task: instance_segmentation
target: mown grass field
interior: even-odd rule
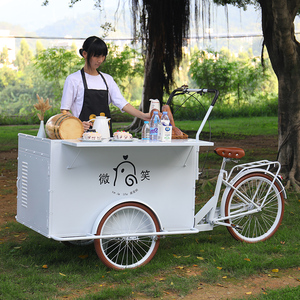
[[[213,134],[230,136],[235,135],[277,135],[277,117],[254,117],[252,118],[243,118],[221,119],[209,121],[204,127],[203,132],[207,132],[211,131]],[[18,133],[22,133],[36,135],[39,127],[38,125],[12,125],[8,126],[0,126],[0,151],[7,151],[13,148],[17,148],[17,137]],[[197,131],[201,123],[200,121],[177,121],[175,125],[185,131]],[[116,123],[113,125],[114,130],[123,129],[131,123]]]
[[[143,267],[133,270],[116,271],[106,268],[99,260],[92,245],[81,247],[67,247],[63,244],[49,239],[14,221],[0,225],[0,299],[146,299],[176,299],[183,298],[194,291],[205,289],[207,283],[216,288],[230,284],[237,285],[242,282],[246,286],[250,287],[249,276],[260,274],[267,274],[269,278],[280,278],[284,272],[294,269],[293,278],[299,287],[287,287],[283,290],[266,290],[257,295],[244,294],[246,299],[300,299],[300,264],[299,260],[300,240],[300,195],[288,190],[288,199],[285,206],[285,212],[282,224],[274,236],[265,242],[254,244],[241,243],[233,239],[225,227],[217,227],[212,231],[197,234],[173,236],[162,239],[157,253],[150,263]],[[250,120],[241,118],[210,121],[213,134],[226,134],[231,137],[249,132],[253,135],[277,135],[277,119],[270,117]],[[1,126],[0,151],[7,151],[17,148],[17,134],[21,132],[35,135],[39,126]],[[201,206],[212,196],[214,181],[210,181],[205,178],[196,184],[196,199],[197,207]],[[7,171],[17,173],[16,159],[1,161],[1,173],[4,177]],[[184,131],[195,131],[198,127],[198,122],[181,122],[176,125]],[[0,190],[0,201],[14,192],[2,186]],[[118,124],[119,129],[127,124]]]

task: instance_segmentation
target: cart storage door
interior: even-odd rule
[[[43,235],[48,236],[49,230],[49,181],[50,145],[50,140],[19,134],[18,168],[18,178],[17,185],[18,189],[17,202],[17,221],[36,231]]]

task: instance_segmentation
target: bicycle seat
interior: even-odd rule
[[[241,158],[245,156],[245,153],[243,149],[234,147],[217,147],[219,148],[215,148],[214,151],[216,154],[222,157],[228,158],[232,158],[237,159]]]

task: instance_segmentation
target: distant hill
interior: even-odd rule
[[[83,14],[76,18],[69,18],[62,20],[58,21],[36,31],[37,35],[41,36],[54,37],[60,37],[71,36],[75,38],[85,38],[92,35],[103,36],[103,30],[100,26],[109,21],[105,19],[100,18],[98,13],[94,11],[90,13]],[[117,33],[119,38],[127,37],[131,37],[130,26],[130,19],[124,24],[122,20],[120,20]],[[111,17],[110,23],[114,26],[114,21]],[[116,33],[111,33],[110,36],[116,36]]]
[[[38,36],[49,37],[61,37],[70,36],[79,38],[83,38],[92,35],[100,35],[100,24],[94,17],[95,14],[91,13],[92,14],[85,14],[76,19],[70,18],[58,21],[36,31]]]
[[[49,36],[62,37],[68,35],[74,37],[83,38],[92,35],[100,35],[101,37],[103,30],[99,27],[106,22],[110,22],[114,27],[115,23],[114,14],[115,16],[115,8],[110,8],[109,11],[100,14],[96,11],[91,11],[91,13],[83,14],[76,18],[69,18],[52,23],[47,26],[36,31],[37,35],[42,36]],[[228,8],[228,20],[225,7],[220,7],[212,9],[212,14],[209,23],[207,16],[205,22],[206,27],[210,26],[213,34],[218,34],[227,33],[228,30],[227,25],[229,26],[229,33],[238,33],[261,32],[261,27],[260,12],[251,7],[244,11],[234,7],[230,6]],[[119,35],[111,33],[111,36],[122,38],[131,36],[131,24],[130,13],[126,11],[126,19],[124,23],[122,12],[118,12],[118,22],[117,27]],[[190,24],[192,28],[191,35],[195,35],[193,15],[191,15]],[[199,23],[199,34],[202,35],[202,19]]]
[[[14,25],[6,22],[0,22],[0,29],[8,30],[10,31],[10,35],[19,36],[36,36],[38,35],[34,32],[28,32],[22,27],[18,25]]]
[[[76,17],[68,18],[54,22],[34,32],[27,32],[24,28],[6,23],[0,22],[0,29],[9,29],[11,35],[19,36],[60,37],[70,36],[74,38],[80,38],[84,39],[89,36],[94,35],[103,36],[103,31],[100,26],[106,22],[110,22],[114,27],[115,23],[115,12],[116,8],[112,7],[100,13],[94,10],[89,13],[82,14]],[[205,22],[206,28],[210,26],[209,30],[212,36],[219,35],[223,35],[228,33],[228,25],[229,27],[229,33],[233,34],[238,33],[261,33],[260,16],[260,12],[251,7],[245,12],[228,5],[228,15],[224,7],[212,8],[210,22],[206,17]],[[117,32],[112,32],[109,37],[118,38],[131,38],[131,23],[130,12],[126,10],[125,17],[121,9],[118,14]],[[216,41],[207,41],[201,46],[206,47],[207,44],[217,49],[228,46],[228,41],[225,39],[219,39]],[[259,52],[261,42],[259,38],[254,45],[252,41],[248,41],[244,46],[245,50],[251,47],[255,48],[255,52]],[[191,28],[190,36],[195,36],[195,23],[192,11],[190,22]],[[234,39],[230,41],[230,45],[233,46],[236,52],[242,41]],[[203,31],[202,20],[199,20],[198,28],[198,32],[201,38]],[[52,44],[50,40],[43,40],[42,42],[46,48]],[[36,40],[27,40],[31,47],[35,48]],[[17,49],[21,40],[17,40]]]

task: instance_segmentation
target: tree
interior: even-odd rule
[[[217,89],[222,91],[221,96],[219,101],[228,101],[229,104],[234,100],[236,100],[236,104],[240,104],[240,100],[249,100],[249,96],[253,96],[262,90],[266,81],[269,77],[267,73],[263,71],[258,59],[250,58],[244,53],[238,59],[226,51],[225,51],[223,55],[223,51],[217,52],[210,50],[206,51],[200,50],[194,52],[191,59],[190,72],[192,78],[197,84],[197,86],[203,86],[212,89]]]
[[[144,77],[143,98],[140,107],[141,111],[148,112],[150,103],[148,99],[159,99],[162,104],[164,89],[168,93],[173,81],[174,69],[178,67],[182,58],[182,48],[184,44],[184,40],[187,36],[189,28],[189,4],[190,0],[143,0],[142,6],[139,10],[139,0],[132,0],[132,7],[134,26],[134,35],[137,36],[137,23],[141,24],[140,31],[145,53],[145,68]],[[131,129],[139,130],[141,126],[141,120],[135,119],[131,125]]]
[[[41,41],[38,40],[36,43],[36,56],[37,56],[42,53],[43,49],[44,51],[45,49]]]
[[[33,57],[32,51],[30,49],[28,44],[25,39],[22,39],[21,42],[20,49],[17,54],[16,59],[16,64],[21,72],[22,71],[26,68],[24,67],[28,66],[30,64],[31,60]]]
[[[35,64],[41,71],[45,79],[47,79],[54,83],[54,94],[57,101],[60,101],[63,87],[65,78],[70,74],[80,69],[82,62],[81,58],[73,51],[70,51],[63,47],[54,47],[43,50],[37,55]]]
[[[202,7],[210,7],[208,3],[213,2],[219,5],[226,5],[231,4],[245,9],[249,5],[256,4],[261,8],[262,16],[262,28],[264,39],[263,45],[267,48],[268,54],[274,71],[278,79],[278,127],[279,141],[278,158],[282,165],[282,174],[295,189],[300,192],[300,128],[299,124],[300,106],[300,45],[295,36],[294,20],[300,8],[300,0],[201,0]],[[179,49],[188,29],[190,0],[143,0],[141,12],[139,21],[137,15],[139,11],[139,0],[132,0],[132,7],[134,23],[141,22],[141,39],[146,41],[146,56],[144,90],[142,107],[145,111],[147,105],[147,101],[150,95],[162,99],[163,87],[172,81],[170,75],[176,66],[176,62],[180,61],[182,53]],[[195,12],[199,11],[199,1],[194,1]],[[101,0],[95,0],[97,5],[101,4]],[[71,0],[72,5],[80,0]],[[205,16],[205,9],[200,12]],[[172,48],[167,47],[174,43]],[[196,13],[196,19],[200,15]],[[169,49],[174,50],[169,53]]]
[[[112,44],[108,44],[108,52],[114,55],[108,55],[104,63],[100,66],[100,70],[111,75],[114,79],[120,88],[123,93],[127,86],[123,83],[126,83],[126,78],[132,79],[137,76],[142,78],[144,69],[142,59],[140,53],[133,49],[128,46],[126,46],[121,49],[116,45]],[[126,84],[130,84],[130,80],[129,82]]]
[[[139,33],[141,34],[139,37],[144,46],[145,60],[143,96],[140,107],[141,110],[147,112],[150,104],[149,99],[156,98],[162,101],[164,92],[164,88],[168,93],[170,87],[173,83],[173,73],[175,68],[178,67],[182,57],[182,47],[184,43],[184,38],[187,37],[189,26],[190,0],[143,0],[141,8],[139,5],[140,0],[131,0],[132,8],[132,13],[134,28],[134,35],[137,40]],[[136,118],[129,128],[139,131],[143,122]],[[95,7],[101,7],[101,0],[95,0]],[[71,6],[81,0],[70,0]],[[44,0],[44,5],[48,4],[49,0]],[[141,24],[138,31],[137,24]]]
[[[4,65],[4,66],[0,68],[0,91],[4,89],[6,87],[10,85],[12,85],[14,86],[18,84],[18,77],[16,73],[16,72],[6,65]]]
[[[245,7],[246,5],[255,3],[259,4],[262,14],[262,28],[264,39],[263,45],[267,48],[268,54],[274,71],[278,80],[278,159],[282,165],[282,172],[285,178],[288,182],[287,186],[292,185],[300,193],[300,125],[299,127],[300,118],[300,45],[295,36],[294,20],[300,8],[300,0],[259,0],[255,1],[245,0],[213,0],[217,3],[223,5],[232,4]]]
[[[300,0],[210,0],[218,4],[223,5],[232,4],[245,9],[247,5],[255,4],[260,6],[262,13],[262,28],[264,39],[263,45],[266,46],[273,69],[278,79],[278,153],[278,159],[282,165],[282,173],[287,181],[287,186],[291,185],[300,193],[300,128],[299,124],[300,106],[300,45],[295,36],[294,21],[297,14],[300,8]],[[143,1],[144,7],[151,12],[151,8],[158,10],[152,12],[156,13],[159,11],[156,1]],[[165,31],[164,23],[169,20],[161,18],[159,23],[153,21],[152,26],[156,26],[158,30]],[[182,22],[178,22],[178,26],[173,28],[184,37],[186,23]],[[149,38],[149,44],[160,47],[159,38],[152,36],[153,40],[150,40],[150,33],[151,25],[148,24]],[[178,9],[177,3],[173,0],[169,5],[170,15]],[[180,7],[182,19],[179,19],[187,22],[188,10]],[[145,74],[145,88],[147,72],[152,72],[152,76],[149,76],[150,85],[153,85],[151,79],[154,74],[146,63]],[[148,63],[154,58],[148,47]],[[210,2],[209,0],[202,0],[203,7]],[[190,4],[190,1],[184,1],[186,6]],[[172,30],[167,31],[167,33],[172,36]],[[148,20],[149,24],[151,21],[151,14]],[[158,0],[161,4],[167,2]],[[197,9],[197,1],[195,1],[195,6]]]
[[[0,54],[0,64],[1,64],[5,65],[9,63],[9,59],[8,48],[5,46]]]
[[[45,78],[54,83],[54,90],[55,98],[60,101],[65,80],[68,75],[82,68],[84,64],[84,59],[77,55],[77,49],[74,47],[70,50],[63,47],[54,47],[43,50],[37,55],[35,65],[38,67]],[[105,63],[100,66],[101,71],[111,74],[120,87],[123,92],[127,87],[124,85],[125,79],[133,77],[137,75],[142,76],[143,67],[139,53],[129,47],[125,47],[122,51],[115,45],[108,44],[109,53],[110,52],[114,53],[114,55],[109,55],[106,60]]]

